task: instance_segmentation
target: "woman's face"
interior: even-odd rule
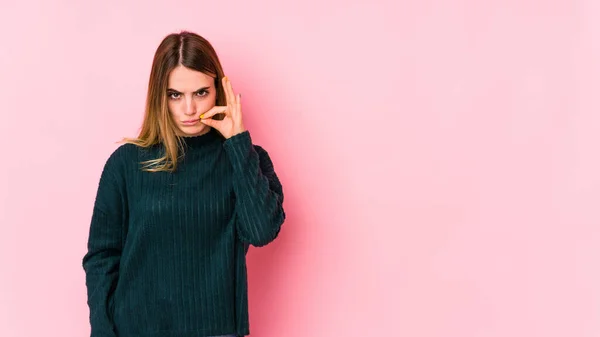
[[[214,83],[214,78],[201,72],[196,71],[180,65],[169,74],[167,95],[168,107],[174,122],[183,136],[193,136],[203,134],[208,131],[210,127],[204,124],[199,121],[199,116],[214,106],[216,101],[216,89]]]

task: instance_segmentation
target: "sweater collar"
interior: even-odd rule
[[[187,136],[181,137],[182,142],[186,147],[193,148],[198,148],[210,144],[214,143],[219,140],[223,138],[219,132],[215,128],[211,128],[208,132],[201,135],[195,136]]]

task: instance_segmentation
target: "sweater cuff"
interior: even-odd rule
[[[252,139],[248,130],[247,130],[229,138],[224,141],[224,147],[230,158],[235,169],[241,169],[243,164],[251,153],[253,149]]]

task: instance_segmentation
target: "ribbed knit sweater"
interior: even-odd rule
[[[162,146],[142,148],[132,144],[122,144],[107,159],[100,177],[89,230],[88,250],[81,262],[85,271],[92,337],[200,337],[233,334],[244,336],[249,334],[246,256],[249,245],[264,246],[276,238],[285,219],[282,188],[268,153],[261,147],[253,144],[248,130],[225,140],[215,129],[194,137],[184,137],[185,150],[175,172],[149,172],[141,170],[143,161],[161,157]]]

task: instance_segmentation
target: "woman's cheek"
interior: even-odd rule
[[[212,108],[215,104],[214,100],[205,100],[202,102],[198,104],[199,108],[198,110],[202,112],[205,112]]]
[[[168,109],[170,113],[174,118],[176,114],[176,111],[174,105],[173,106],[172,102],[168,102],[167,107],[168,105]]]

